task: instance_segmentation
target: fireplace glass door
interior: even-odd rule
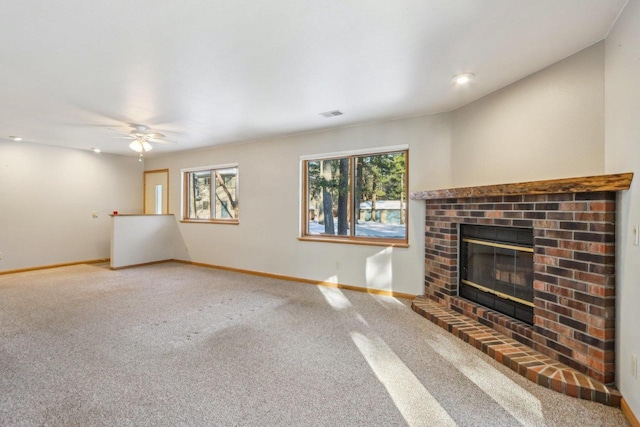
[[[516,228],[461,225],[460,295],[466,298],[507,315],[531,324],[533,323],[533,265],[532,230]]]

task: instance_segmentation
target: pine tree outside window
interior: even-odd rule
[[[407,245],[407,210],[408,188],[407,176],[408,150],[400,150],[378,153],[323,157],[302,160],[303,181],[302,240],[321,240],[352,243]]]

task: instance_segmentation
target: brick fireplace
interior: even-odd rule
[[[616,191],[629,189],[632,173],[593,177],[420,192],[411,194],[413,199],[424,199],[426,203],[425,224],[425,297],[465,315],[510,337],[603,383],[614,383],[615,317],[615,231]],[[461,224],[527,228],[533,230],[533,326],[458,296],[459,294],[459,232]]]

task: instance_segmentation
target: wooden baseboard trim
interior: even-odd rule
[[[282,280],[302,283],[320,286],[324,286],[367,293],[372,294],[386,296],[391,296],[397,298],[414,299],[417,295],[384,290],[371,289],[350,285],[308,279],[276,274],[230,267],[183,260],[175,259],[173,261],[190,265],[198,266],[223,270],[258,276]]]
[[[165,263],[177,261],[173,259],[168,259],[166,260],[154,261],[150,262],[137,264],[129,265],[118,267],[110,267],[110,270],[114,271],[132,268],[147,266],[152,265]]]
[[[621,409],[623,413],[632,427],[640,427],[640,423],[631,409],[624,397],[621,400]]]
[[[165,263],[170,262],[174,262],[203,267],[223,270],[264,277],[275,279],[336,288],[378,295],[407,299],[414,299],[417,295],[391,291],[365,288],[351,285],[302,278],[284,275],[263,272],[210,264],[176,259],[165,260],[125,266],[119,267],[109,267],[114,271],[125,269]],[[85,264],[94,264],[98,263],[109,262],[109,258],[89,260],[66,263],[56,264],[4,271],[0,271],[0,275],[10,274],[54,268]]]
[[[110,258],[105,258],[101,259],[97,259],[80,261],[65,263],[47,265],[24,268],[11,270],[0,271],[0,275],[12,274],[33,271],[55,268],[77,265],[86,264],[94,264],[106,262],[110,262]]]

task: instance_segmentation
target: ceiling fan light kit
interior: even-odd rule
[[[150,144],[145,140],[141,138],[136,138],[129,146],[132,150],[139,153],[151,151],[153,148],[151,144]]]
[[[149,152],[154,148],[150,143],[171,144],[176,144],[172,141],[165,140],[165,135],[155,131],[151,131],[149,127],[145,125],[134,124],[130,124],[134,129],[129,132],[128,136],[122,138],[131,140],[133,141],[129,144],[129,148],[138,153]]]

